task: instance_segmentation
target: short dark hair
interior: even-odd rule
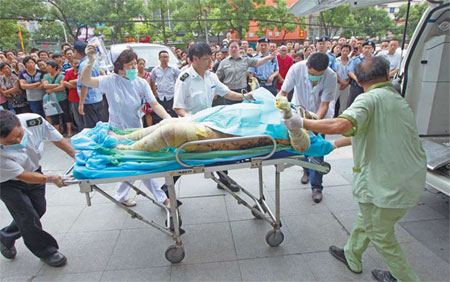
[[[308,67],[313,69],[317,71],[322,71],[326,70],[329,64],[329,60],[328,55],[318,52],[314,52],[316,53],[312,53],[308,58]]]
[[[12,131],[14,128],[21,125],[20,121],[15,114],[8,110],[0,110],[0,137],[3,138],[7,137]]]
[[[23,60],[23,64],[26,65],[29,60],[32,60],[36,65],[36,61],[33,57],[29,56],[26,56]]]
[[[143,58],[138,58],[137,60],[138,64],[141,60],[142,61],[145,63],[147,61]]]
[[[68,51],[73,51],[73,49],[69,47],[70,48],[66,48],[63,52],[65,56],[66,55]]]
[[[68,47],[71,48],[71,44],[67,43],[65,43],[61,45],[61,50],[64,50],[65,51],[64,47],[66,46],[70,46]]]
[[[304,53],[302,52],[297,52],[295,55],[295,57],[300,57],[303,61],[304,59]]]
[[[59,68],[59,66],[57,62],[53,60],[49,60],[45,63],[50,66],[51,66],[51,67],[56,69],[57,71]]]
[[[361,63],[357,65],[355,69],[355,73],[357,78],[360,83],[366,83],[373,80],[381,78],[386,78],[389,73],[390,65],[388,60],[381,56],[374,57],[368,58]]]
[[[347,48],[350,50],[348,51],[352,51],[352,49],[351,45],[347,44],[344,44],[341,48],[341,52],[342,50],[342,49]]]
[[[5,66],[7,66],[12,67],[8,64],[9,63],[3,62],[1,63],[0,64],[0,71],[2,71]]]
[[[228,46],[229,46],[233,43],[237,43],[239,47],[241,46],[241,42],[239,40],[233,39],[229,41]]]
[[[131,62],[133,59],[138,60],[138,57],[136,53],[130,48],[131,49],[125,49],[119,56],[115,61],[113,64],[114,66],[114,72],[119,75],[119,71],[124,69],[123,68],[124,64]]]
[[[87,43],[83,41],[78,40],[74,42],[73,49],[79,53],[79,54],[84,55],[85,55],[85,48],[87,47]]]
[[[48,55],[49,53],[46,51],[42,50],[38,52],[38,56],[40,57],[40,54],[45,53]]]
[[[5,53],[6,56],[8,53],[13,53],[14,57],[16,54],[13,50],[7,50]]]
[[[59,53],[54,53],[53,55],[52,53],[51,59],[60,58],[62,58],[62,55]]]
[[[32,48],[30,52],[30,53],[34,53],[39,51],[39,49],[37,48]]]
[[[386,42],[390,43],[389,42],[389,40],[387,39],[385,39],[381,41],[381,43]]]
[[[166,50],[162,50],[158,53],[158,57],[161,57],[161,53],[162,55],[164,53],[169,54]]]
[[[193,61],[193,57],[195,56],[199,58],[206,55],[212,55],[212,53],[211,49],[208,44],[207,44],[203,42],[198,42],[200,43],[194,43],[188,51],[188,56],[191,61]]]

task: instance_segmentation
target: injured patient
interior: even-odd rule
[[[285,145],[291,145],[297,152],[304,152],[310,147],[310,138],[308,132],[301,128],[293,130],[288,130],[283,122],[294,114],[299,114],[306,118],[318,119],[314,114],[301,109],[292,109],[285,96],[274,98],[272,94],[263,88],[259,88],[251,94],[255,101],[223,106],[219,106],[203,110],[192,116],[181,118],[166,119],[158,124],[123,135],[117,135],[111,132],[118,140],[132,140],[136,142],[131,145],[118,144],[116,149],[155,152],[163,150],[168,147],[177,147],[187,142],[193,141],[226,138],[231,137],[261,135],[268,135],[272,137],[279,143]],[[188,146],[184,147],[184,151],[199,152],[226,150],[239,150],[273,144],[269,138],[256,138],[251,140],[233,141],[228,141]]]

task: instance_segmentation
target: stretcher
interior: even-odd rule
[[[65,173],[65,184],[78,184],[81,193],[85,193],[87,205],[91,205],[91,192],[96,191],[127,212],[131,217],[139,220],[157,229],[173,238],[174,244],[168,247],[165,252],[166,259],[172,263],[179,263],[184,259],[185,253],[181,236],[185,232],[181,227],[182,221],[178,206],[173,176],[177,176],[197,174],[203,174],[205,178],[211,179],[219,185],[235,199],[237,203],[248,208],[254,217],[266,221],[273,228],[266,233],[265,240],[270,247],[277,247],[284,241],[284,235],[281,230],[280,211],[280,181],[281,173],[287,168],[293,166],[300,166],[311,169],[327,175],[331,168],[328,163],[318,163],[312,158],[307,162],[304,155],[289,153],[293,150],[279,150],[274,138],[267,135],[255,135],[257,136],[235,137],[187,142],[176,148],[175,159],[181,168],[169,170],[123,177],[115,177],[91,179],[74,179],[73,174],[74,166]],[[204,165],[200,164],[188,164],[184,158],[188,154],[183,151],[183,147],[211,143],[255,139],[253,138],[269,138],[272,142],[272,146],[264,154],[235,160],[219,159],[216,163]],[[123,205],[101,189],[98,184],[125,182],[139,195],[146,198],[166,212],[165,224],[162,224],[156,220],[147,219],[132,209]],[[129,182],[149,178],[164,178],[167,186],[170,200],[170,208],[156,201],[148,194]],[[228,176],[223,171],[243,168],[258,169],[259,192],[257,196],[251,193]],[[263,166],[275,166],[275,213],[270,209],[266,202],[263,187]],[[240,192],[234,192],[228,189],[213,173],[219,173],[231,183],[235,184],[240,188]]]

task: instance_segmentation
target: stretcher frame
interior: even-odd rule
[[[273,137],[266,135],[259,135],[255,136],[225,138],[186,142],[177,148],[175,157],[178,163],[185,168],[181,169],[139,175],[135,176],[78,180],[71,175],[74,165],[65,173],[66,179],[64,183],[68,185],[73,184],[79,184],[80,192],[85,194],[87,205],[91,207],[91,192],[96,191],[127,212],[131,217],[139,220],[151,226],[172,237],[175,243],[167,248],[165,254],[166,259],[172,263],[179,263],[184,259],[185,253],[181,235],[185,232],[181,228],[182,222],[178,207],[173,177],[178,176],[204,173],[204,178],[210,178],[219,185],[239,203],[249,209],[255,218],[264,220],[270,224],[273,229],[269,230],[265,237],[266,243],[272,247],[277,247],[284,241],[284,235],[281,230],[280,211],[280,183],[281,173],[287,168],[294,166],[300,166],[317,171],[323,174],[327,174],[331,168],[327,162],[319,163],[314,158],[309,158],[309,163],[304,155],[276,158],[271,158],[277,150],[277,143]],[[190,166],[182,161],[180,154],[185,146],[207,144],[231,141],[242,141],[257,138],[268,138],[272,141],[273,147],[272,151],[266,155],[237,161],[230,164]],[[167,215],[164,225],[152,220],[147,219],[132,209],[123,205],[99,187],[99,184],[117,183],[118,182],[125,182],[138,194],[148,199],[154,204],[165,210]],[[170,208],[158,202],[145,192],[130,183],[130,182],[150,178],[164,178],[168,189]],[[240,185],[222,171],[243,168],[258,168],[259,197],[254,195]],[[275,214],[271,211],[265,200],[263,185],[263,166],[275,165]],[[231,183],[236,184],[247,197],[255,203],[252,205],[235,192],[232,191],[215,176],[214,172],[220,174]]]

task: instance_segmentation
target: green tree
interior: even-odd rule
[[[383,9],[378,9],[374,7],[367,7],[369,8],[354,9],[352,13],[357,24],[356,25],[355,33],[353,34],[371,37],[383,37],[388,35],[394,26],[390,17],[387,11]]]
[[[408,21],[407,34],[407,38],[411,38],[412,35],[417,26],[417,25],[425,11],[428,7],[428,3],[427,2],[423,2],[415,5],[411,5],[410,10],[409,18]],[[395,20],[398,21],[405,21],[406,17],[407,8],[407,4],[405,4],[399,7],[399,11],[395,14]],[[399,33],[398,31],[396,35],[400,35],[400,31]]]
[[[357,24],[354,16],[353,11],[350,10],[349,5],[343,5],[320,13],[319,18],[320,26],[322,35],[326,35],[330,37],[335,37],[340,30],[342,26],[356,26]]]
[[[60,24],[58,24],[55,22],[46,21],[41,23],[38,32],[34,32],[32,35],[32,40],[35,41],[58,41],[63,42],[65,41],[63,28],[62,28]]]
[[[176,9],[176,1],[160,0],[154,0],[148,2],[148,7],[150,14],[148,17],[156,20],[160,20],[160,22],[154,23],[145,23],[146,30],[146,34],[148,34],[158,41],[162,41],[165,45],[170,40],[175,40],[176,34],[169,27],[167,20],[169,17],[169,11],[172,11]]]
[[[287,4],[285,0],[274,0],[274,6],[262,6],[257,9],[255,13],[258,20],[258,29],[256,32],[257,36],[261,36],[265,35],[266,31],[269,30],[285,31],[284,36],[289,32],[293,32],[302,21],[291,14],[287,14],[288,9]],[[293,23],[298,21],[298,24]],[[268,19],[270,20],[263,20]]]
[[[185,35],[183,39],[186,41],[193,39],[199,40],[205,38],[205,35],[203,17],[204,10],[207,7],[205,1],[201,0],[178,0],[175,5],[175,10],[172,14],[172,18],[177,21],[174,27],[174,32],[178,34],[179,33],[184,33]]]
[[[0,33],[1,37],[0,44],[0,50],[21,50],[20,40],[18,34],[18,26],[15,20],[2,21],[0,28]],[[24,48],[28,48],[29,44],[30,33],[26,29],[22,28],[21,30],[24,46]]]

